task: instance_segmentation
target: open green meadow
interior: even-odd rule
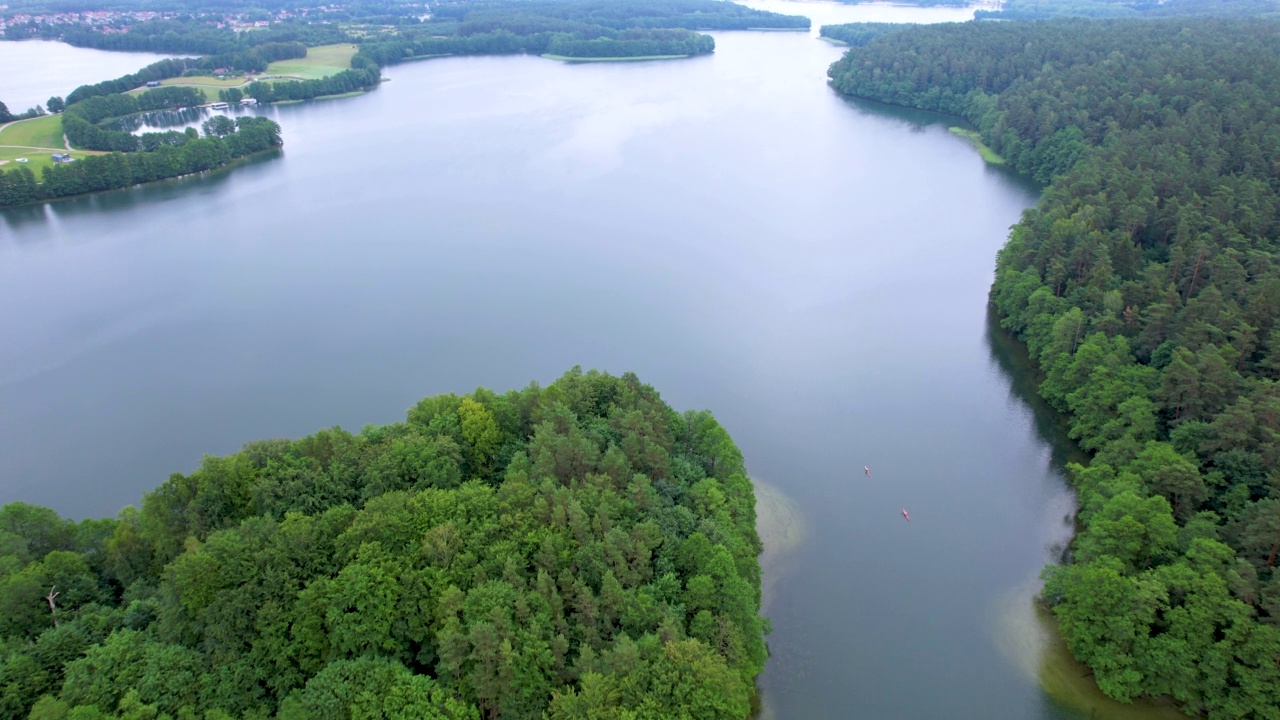
[[[266,74],[273,77],[280,76],[301,79],[319,79],[336,74],[351,67],[351,59],[357,51],[357,46],[345,43],[308,48],[307,56],[303,58],[278,61],[269,64]]]
[[[168,78],[160,81],[161,85],[169,86],[202,87],[209,87],[217,89],[222,89],[241,86],[245,83],[245,79],[241,77],[235,77],[223,79],[211,76],[197,76],[191,77]]]
[[[0,128],[0,145],[46,148],[64,148],[61,115],[49,115],[38,118],[14,122]]]
[[[51,155],[55,150],[35,150],[6,147],[0,147],[0,172],[6,171],[25,166],[33,171],[39,180],[41,173],[41,168],[50,167],[54,164]],[[81,151],[71,151],[70,155],[76,160],[82,159],[89,154]],[[20,158],[27,158],[27,163],[16,162]]]

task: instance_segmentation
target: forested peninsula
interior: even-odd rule
[[[1280,718],[1280,285],[1280,23],[1263,20],[1065,21],[924,26],[884,35],[851,50],[829,70],[834,88],[850,95],[962,116],[1016,168],[1048,184],[1038,207],[1027,212],[1000,253],[991,297],[1004,326],[1021,337],[1043,374],[1039,394],[1069,418],[1070,434],[1093,459],[1068,470],[1080,495],[1079,532],[1063,565],[1046,568],[1043,600],[1052,607],[1071,652],[1091,667],[1101,690],[1120,701],[1142,695],[1170,697],[1188,713],[1214,718]]]
[[[618,377],[575,369],[545,388],[431,397],[410,408],[405,421],[349,433],[335,427],[302,439],[253,442],[229,457],[206,457],[196,472],[176,475],[114,519],[70,521],[47,509],[14,502],[0,510],[0,717],[33,720],[121,718],[384,718],[477,720],[481,718],[742,720],[749,715],[756,677],[766,662],[754,494],[736,445],[708,412],[677,413],[631,373]]]

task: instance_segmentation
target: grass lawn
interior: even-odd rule
[[[549,59],[573,63],[600,62],[623,62],[657,60],[680,59],[691,57],[688,55],[665,55],[643,56],[611,57],[580,57],[566,56],[551,54],[544,54],[540,56]]]
[[[356,45],[344,44],[310,47],[305,58],[285,60],[270,63],[266,71],[267,76],[285,76],[303,79],[319,79],[336,74],[351,67],[350,62],[357,50]]]
[[[42,168],[52,166],[53,162],[51,158],[52,151],[28,150],[14,148],[0,147],[0,172],[6,171],[25,166],[34,172],[38,181],[40,177]],[[83,159],[88,154],[80,151],[71,151],[71,156],[76,159]],[[28,158],[28,163],[17,163],[16,158]]]
[[[63,148],[61,115],[49,115],[43,117],[11,123],[0,129],[0,145],[15,145],[33,147],[56,148]]]
[[[168,78],[160,81],[161,85],[167,86],[210,87],[221,89],[240,86],[246,81],[241,77],[222,79],[211,76],[193,76],[187,77]]]
[[[995,165],[1002,165],[1006,162],[1004,158],[982,142],[980,134],[976,131],[957,127],[950,127],[949,131],[954,134],[970,141],[975,147],[986,162]]]

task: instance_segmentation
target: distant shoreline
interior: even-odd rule
[[[547,53],[539,56],[543,58],[570,63],[611,62],[627,62],[657,60],[683,59],[694,56],[688,54],[670,55],[632,56],[602,57],[584,57],[566,56]]]

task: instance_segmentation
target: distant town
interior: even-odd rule
[[[273,22],[304,20],[310,22],[323,22],[326,15],[346,12],[349,8],[340,4],[328,4],[313,7],[274,11],[233,12],[219,11],[194,12],[164,11],[96,11],[41,13],[14,12],[10,15],[8,5],[0,5],[0,39],[12,33],[20,37],[27,37],[49,28],[74,26],[105,34],[120,34],[128,32],[135,25],[149,21],[191,17],[213,28],[246,31],[270,27]],[[410,3],[403,7],[425,7],[425,3]],[[20,28],[22,33],[12,32]]]

